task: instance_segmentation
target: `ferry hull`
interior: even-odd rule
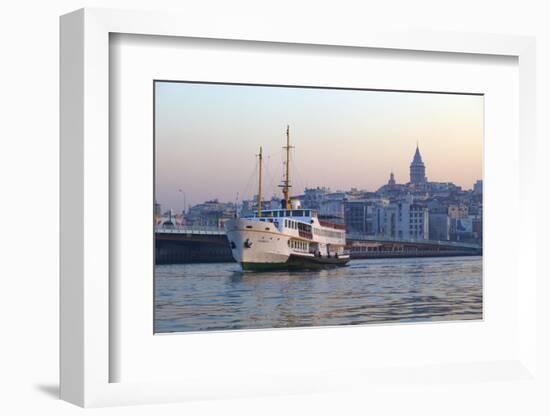
[[[290,255],[287,261],[283,263],[250,262],[241,262],[242,270],[259,271],[290,270],[315,270],[340,267],[347,265],[350,259],[346,258],[309,257],[294,255]]]
[[[272,270],[311,270],[344,266],[349,262],[349,255],[344,255],[338,257],[334,255],[329,256],[325,255],[317,256],[307,252],[297,253],[290,250],[289,235],[279,232],[274,224],[248,219],[235,219],[225,222],[226,232],[234,259],[240,264],[243,270],[267,271]]]

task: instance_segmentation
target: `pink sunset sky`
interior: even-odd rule
[[[282,178],[282,147],[285,142],[286,124],[290,125],[291,141],[295,148],[292,155],[291,174],[294,194],[301,194],[305,187],[325,186],[334,190],[363,189],[373,191],[386,183],[392,170],[398,183],[406,183],[409,179],[409,166],[418,142],[429,181],[452,182],[470,190],[475,181],[483,177],[483,95],[473,95],[256,86],[155,82],[155,134],[156,200],[165,208],[183,209],[183,192],[188,206],[214,198],[227,201],[250,199],[256,191],[257,153],[261,145],[264,153],[264,196],[268,198],[281,192],[277,186]]]

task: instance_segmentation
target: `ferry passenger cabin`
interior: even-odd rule
[[[262,210],[260,218],[257,213],[243,218],[256,219],[260,221],[273,223],[280,231],[291,230],[297,230],[299,237],[311,240],[315,237],[319,237],[330,240],[339,240],[345,243],[345,226],[342,224],[336,224],[318,219],[317,211],[310,209],[286,209]]]

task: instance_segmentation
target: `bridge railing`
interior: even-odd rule
[[[156,233],[172,234],[192,234],[199,235],[197,234],[212,235],[225,235],[225,229],[214,226],[175,226],[173,227],[156,227],[155,230]]]
[[[452,246],[459,248],[464,248],[479,249],[482,247],[478,244],[474,243],[469,243],[457,241],[440,240],[418,239],[399,239],[399,240],[388,238],[383,236],[367,235],[355,233],[347,233],[345,237],[349,240],[374,241],[378,242],[397,243],[405,243],[424,244],[429,245]]]

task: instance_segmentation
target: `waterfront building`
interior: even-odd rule
[[[239,215],[243,216],[247,216],[252,214],[256,209],[255,205],[252,201],[248,200],[243,200],[240,207],[238,211]]]
[[[215,199],[190,207],[187,214],[187,222],[192,225],[201,226],[213,226],[218,227],[221,220],[223,220],[235,217],[236,213],[235,205],[232,203],[224,203],[220,202],[216,199]]]
[[[435,213],[429,212],[429,240],[445,241],[450,240],[451,221],[447,213]]]
[[[242,216],[248,216],[252,214],[257,211],[257,206],[258,202],[257,195],[253,195],[252,200],[243,200],[238,213]],[[274,195],[268,200],[262,200],[262,209],[279,209],[281,204],[281,200]]]
[[[409,196],[406,201],[393,202],[385,206],[378,206],[374,215],[376,226],[375,233],[387,239],[408,240],[412,239],[416,240],[429,238],[429,215],[428,208],[417,203],[412,202],[412,197]]]
[[[384,197],[395,198],[411,193],[411,189],[405,185],[401,184],[398,184],[395,178],[393,171],[390,174],[388,182],[376,191],[376,195]]]
[[[410,166],[410,183],[414,185],[418,185],[425,184],[427,181],[426,175],[425,166],[422,160],[418,145],[417,145],[413,160]]]
[[[478,243],[481,244],[483,240],[483,229],[482,218],[478,216],[476,216],[473,220],[472,226],[474,235],[475,238]]]
[[[456,185],[451,182],[426,182],[426,188],[429,193],[434,196],[449,196],[453,194],[461,191],[461,187]]]
[[[429,239],[429,213],[427,208],[422,205],[413,203],[409,205],[409,236],[404,236],[404,238],[419,239]]]
[[[473,219],[468,217],[464,218],[456,218],[452,220],[453,238],[451,239],[458,241],[471,241],[475,240],[475,236],[473,230]]]
[[[373,201],[365,200],[344,200],[344,217],[347,233],[355,233],[364,235],[373,234],[373,225],[372,223],[374,211],[374,205]]]
[[[361,190],[353,187],[348,191],[346,191],[345,196],[347,200],[359,200],[366,199],[374,197],[376,197],[376,193],[365,191],[367,190]]]
[[[469,212],[469,207],[464,204],[461,203],[457,204],[450,204],[448,207],[448,214],[451,219],[464,219],[468,218]]]
[[[268,209],[278,209],[281,205],[281,199],[279,198],[275,195],[273,195],[269,201],[268,207],[270,208]]]
[[[478,180],[474,183],[473,187],[473,191],[474,195],[482,195],[483,191],[483,182],[482,180]]]
[[[425,204],[428,209],[430,214],[434,213],[435,214],[443,214],[448,215],[448,204],[445,204],[444,200],[436,197],[437,198],[432,198],[426,201],[425,200]]]
[[[380,221],[377,217],[379,208],[388,206],[390,199],[371,193],[364,193],[362,199],[346,199],[343,201],[344,207],[344,221],[346,225],[346,229],[348,233],[354,233],[366,235],[374,235],[379,233],[380,225]]]
[[[317,187],[315,188],[305,188],[304,195],[300,197],[303,207],[307,208],[319,210],[321,203],[325,198],[328,193],[330,193],[330,189],[325,187]]]
[[[478,200],[474,197],[475,198],[471,200],[469,205],[468,206],[468,211],[469,215],[473,215],[477,217],[481,217],[482,215],[482,208],[483,210],[482,202]]]
[[[335,192],[326,195],[320,202],[318,210],[319,210],[319,217],[324,218],[338,219],[343,221],[345,217],[344,200],[345,202],[345,193],[341,192]]]

